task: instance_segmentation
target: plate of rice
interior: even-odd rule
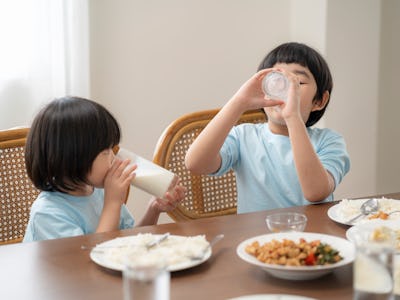
[[[136,235],[116,238],[99,244],[91,250],[90,255],[91,260],[97,264],[108,269],[119,271],[123,271],[126,264],[135,263],[139,264],[142,263],[160,262],[160,257],[163,258],[163,263],[170,272],[178,271],[196,266],[206,261],[210,258],[212,251],[208,241],[206,240],[205,235],[189,236],[169,235],[166,239],[149,249],[145,246],[149,243],[159,238],[162,235],[147,233],[141,233]],[[202,257],[199,259],[191,259],[194,257]]]
[[[366,216],[362,216],[352,223],[347,222],[360,213],[360,208],[363,203],[369,199],[343,199],[337,204],[329,208],[328,213],[328,217],[334,221],[342,224],[349,225],[354,225],[366,223],[376,219],[393,221],[394,220],[400,220],[400,212],[389,214],[394,211],[400,211],[400,200],[395,199],[383,198],[377,198],[379,205],[379,211]]]

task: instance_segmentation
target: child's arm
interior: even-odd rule
[[[129,160],[122,161],[115,159],[111,168],[107,174],[104,183],[104,205],[96,232],[106,232],[119,229],[121,207],[123,204],[130,184],[135,175],[133,172],[137,166],[135,165],[128,166]]]
[[[332,175],[324,168],[312,145],[304,122],[300,114],[299,101],[299,91],[300,87],[298,78],[292,74],[287,74],[291,83],[288,102],[282,109],[282,116],[284,117],[292,147],[294,160],[300,184],[305,198],[311,202],[318,202],[328,197],[334,191],[334,180]],[[326,103],[326,97],[330,97],[327,91],[321,101],[314,106],[314,109],[323,108]]]
[[[161,212],[171,211],[171,210],[175,209],[179,202],[183,200],[185,196],[186,188],[179,184],[179,183],[174,187],[173,191],[166,193],[164,199],[152,197],[149,203],[149,205],[144,215],[141,220],[137,224],[137,226],[141,226],[152,225],[157,224],[159,216]]]
[[[187,168],[195,174],[208,174],[213,173],[218,170],[221,164],[221,159],[219,152],[227,136],[232,128],[237,122],[242,114],[248,110],[255,109],[282,104],[282,101],[274,100],[266,100],[261,87],[262,78],[272,69],[266,69],[257,73],[250,78],[225,105],[203,130],[190,147],[186,155],[185,162]]]

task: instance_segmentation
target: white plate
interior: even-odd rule
[[[240,258],[249,263],[262,268],[265,271],[274,276],[282,279],[297,280],[307,280],[314,279],[329,273],[335,269],[351,263],[353,262],[355,253],[354,246],[351,242],[345,239],[330,235],[316,233],[302,232],[287,232],[285,233],[275,233],[257,236],[246,240],[240,243],[237,248],[237,253]],[[338,250],[343,259],[337,263],[329,265],[317,266],[284,266],[272,264],[267,264],[260,261],[245,251],[245,247],[255,241],[257,241],[261,244],[275,240],[282,241],[284,238],[298,242],[300,238],[304,238],[308,242],[315,240],[319,240],[332,246],[333,248]]]
[[[346,232],[346,238],[350,241],[354,243],[355,243],[355,235],[357,231],[361,229],[363,230],[364,229],[372,231],[377,228],[383,226],[385,226],[392,229],[393,230],[400,230],[400,223],[399,221],[389,220],[384,220],[376,219],[374,220],[370,220],[369,222],[357,225],[354,226],[349,228]]]
[[[111,258],[110,255],[109,250],[113,250],[113,251],[122,245],[127,244],[134,244],[140,235],[121,237],[107,241],[97,245],[90,253],[90,257],[92,261],[101,266],[109,269],[119,271],[123,271],[124,265],[120,256],[118,259]],[[201,259],[192,260],[186,256],[182,253],[182,260],[176,263],[172,263],[168,264],[167,269],[171,272],[187,269],[199,265],[203,263],[209,259],[212,253],[211,247],[209,248]],[[187,238],[183,236],[171,235],[168,238],[168,240],[172,240],[175,238]],[[156,251],[156,247],[160,248],[163,247],[163,243],[153,248],[147,251]],[[162,235],[153,234],[152,236],[156,238]]]
[[[356,221],[352,224],[347,222],[349,220],[359,214],[359,209],[355,210],[347,216],[345,218],[340,211],[342,209],[341,202],[329,208],[327,213],[329,218],[336,222],[346,225],[350,225],[350,226],[363,223],[368,222],[375,220],[376,219],[370,220],[364,217],[361,217]],[[400,200],[383,198],[378,198],[378,201],[385,202],[386,205],[391,203],[396,206],[400,207]],[[369,199],[350,199],[346,201],[350,201],[360,207],[362,203]],[[389,220],[400,220],[400,214],[394,214],[389,217]],[[388,213],[393,210],[395,210],[394,208],[390,210],[386,211],[385,207],[382,211]],[[346,200],[341,200],[344,201]]]
[[[229,299],[232,300],[317,300],[313,298],[312,298],[294,295],[280,294],[259,294],[255,295],[249,295],[233,298]]]

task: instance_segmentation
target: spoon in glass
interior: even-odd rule
[[[355,221],[362,216],[366,216],[367,215],[378,211],[379,209],[379,204],[377,199],[375,198],[373,198],[366,201],[361,205],[360,209],[361,213],[351,219],[346,222],[348,224],[353,224],[354,222]]]

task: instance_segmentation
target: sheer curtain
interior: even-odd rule
[[[71,94],[89,98],[89,47],[88,24],[88,0],[0,0],[0,36],[2,40],[0,50],[0,130],[11,127],[29,125],[33,117],[43,104],[55,97]]]

